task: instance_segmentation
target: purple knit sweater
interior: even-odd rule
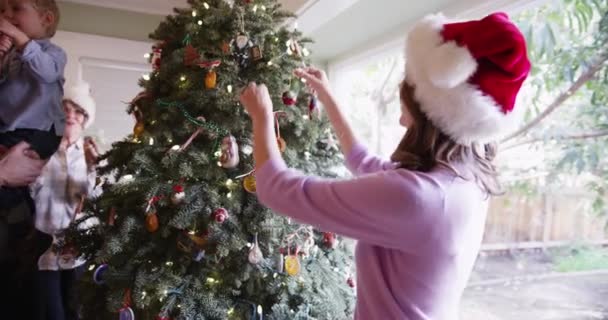
[[[303,175],[288,168],[281,158],[270,158],[256,173],[258,197],[262,203],[282,214],[308,224],[358,240],[356,251],[357,285],[357,305],[355,315],[356,320],[405,319],[412,320],[423,319],[446,320],[458,318],[460,299],[470,275],[482,240],[487,208],[484,194],[474,181],[462,179],[446,168],[439,168],[427,173],[398,169],[391,163],[369,155],[361,145],[356,145],[347,157],[347,167],[358,177],[347,180],[331,180]]]

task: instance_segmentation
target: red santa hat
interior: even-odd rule
[[[455,23],[448,23],[446,18],[441,14],[429,15],[416,24],[409,33],[406,50],[406,81],[415,88],[415,98],[420,104],[422,110],[434,125],[457,142],[463,144],[495,141],[510,131],[515,129],[522,113],[515,109],[516,97],[531,68],[528,58],[524,36],[510,20],[505,13],[494,13],[480,20]]]

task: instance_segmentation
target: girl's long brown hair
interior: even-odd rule
[[[489,195],[501,195],[501,189],[496,168],[492,162],[496,155],[497,145],[493,143],[481,145],[477,144],[465,145],[459,144],[441,131],[431,122],[421,110],[420,105],[414,98],[414,92],[415,88],[404,81],[401,85],[400,94],[402,103],[412,117],[413,122],[408,128],[397,148],[391,156],[391,160],[400,164],[400,168],[424,172],[428,172],[440,165],[447,167],[463,178],[463,172],[459,172],[456,168],[457,164],[467,169],[485,193]]]

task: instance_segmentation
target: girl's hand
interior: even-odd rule
[[[254,82],[251,82],[242,92],[240,96],[240,101],[254,121],[259,120],[272,119],[273,106],[267,87],[263,84],[258,85]]]
[[[314,90],[318,95],[321,102],[325,104],[331,95],[329,81],[325,72],[316,68],[312,67],[305,68],[299,68],[294,71],[294,74],[297,76],[305,79],[308,86]]]

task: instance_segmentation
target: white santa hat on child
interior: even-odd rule
[[[89,84],[83,81],[73,86],[67,87],[64,90],[64,96],[63,101],[68,100],[72,102],[84,110],[87,115],[87,119],[84,125],[85,130],[95,121],[96,104],[92,96]]]
[[[414,95],[424,113],[434,125],[457,142],[463,144],[494,141],[515,128],[521,118],[514,108],[517,95],[531,68],[527,55],[525,40],[523,35],[504,13],[494,13],[480,20],[451,23],[441,14],[429,15],[416,24],[409,33],[406,50],[406,82],[415,88]]]

